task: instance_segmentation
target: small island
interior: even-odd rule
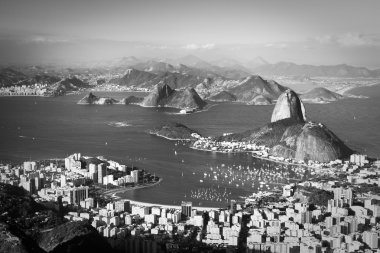
[[[150,134],[165,138],[171,140],[193,141],[196,140],[198,136],[200,136],[198,132],[182,124],[173,122],[169,122],[159,127],[157,127],[149,132]]]
[[[86,105],[105,105],[122,104],[126,105],[133,104],[138,105],[144,107],[163,107],[174,108],[179,109],[181,114],[192,113],[201,110],[205,108],[207,104],[198,94],[193,88],[187,88],[183,90],[177,90],[171,89],[169,85],[165,84],[159,84],[144,98],[134,96],[130,96],[119,100],[113,98],[105,97],[98,97],[92,93],[90,93],[77,102],[77,104]]]
[[[345,98],[343,95],[333,92],[325,88],[321,87],[317,87],[304,94],[300,95],[300,97],[304,102],[309,103],[327,103],[336,101]]]
[[[84,105],[105,105],[122,104],[126,105],[133,104],[138,104],[143,101],[143,98],[134,96],[130,96],[122,99],[121,100],[117,100],[113,98],[105,97],[99,97],[93,94],[94,93],[90,93],[84,97],[80,100],[79,100],[77,104]]]

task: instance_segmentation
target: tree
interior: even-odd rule
[[[328,200],[332,199],[334,196],[332,192],[323,190],[319,190],[311,192],[311,194],[309,198],[309,203],[312,204],[320,206],[327,207],[328,203]]]

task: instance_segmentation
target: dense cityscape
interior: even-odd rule
[[[377,230],[380,213],[380,188],[379,161],[368,161],[365,155],[351,155],[350,160],[322,166],[330,168],[328,173],[322,173],[320,180],[299,182],[283,186],[281,191],[259,192],[244,200],[231,200],[227,208],[194,207],[191,202],[182,202],[181,206],[162,206],[158,204],[141,203],[120,198],[113,194],[119,190],[129,190],[142,185],[146,187],[159,181],[158,177],[153,176],[146,171],[128,167],[101,157],[94,159],[77,153],[59,161],[27,161],[20,165],[1,165],[1,183],[22,187],[32,195],[36,202],[58,202],[69,209],[63,215],[65,222],[84,221],[89,223],[118,250],[142,250],[146,252],[154,252],[196,249],[243,249],[247,252],[353,252],[363,250],[370,252],[378,247],[379,236]],[[128,238],[128,243],[117,243]]]

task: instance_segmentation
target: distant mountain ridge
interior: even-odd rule
[[[278,62],[280,63],[261,65],[251,70],[260,75],[281,76],[298,76],[321,77],[380,77],[380,70],[370,70],[364,67],[356,67],[344,64],[336,65],[323,65],[319,66],[309,65],[300,65],[290,62]]]
[[[205,79],[203,82],[196,86],[195,90],[199,93],[202,98],[216,101],[222,99],[255,105],[265,105],[272,104],[284,90],[288,89],[272,80],[266,80],[257,75],[252,75],[243,79],[237,80],[213,79]],[[228,94],[223,94],[223,92],[227,92]],[[226,96],[231,93],[228,98]]]
[[[283,86],[274,81],[268,81],[257,75],[248,77],[242,81],[239,85],[233,88],[228,90],[229,92],[233,94],[237,97],[237,101],[244,102],[250,104],[269,104],[276,100],[280,94],[286,90],[286,87]],[[261,96],[260,101],[255,101],[255,97]]]

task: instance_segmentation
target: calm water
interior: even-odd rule
[[[259,127],[270,121],[273,106],[250,106],[235,104],[222,104],[212,107],[209,111],[187,115],[172,114],[173,110],[137,107],[133,105],[93,106],[77,105],[76,102],[84,95],[73,95],[57,98],[23,97],[0,97],[0,160],[19,162],[32,158],[33,160],[56,157],[61,158],[76,152],[92,156],[102,155],[109,159],[144,168],[164,179],[162,183],[155,187],[128,192],[125,196],[136,200],[167,204],[179,204],[181,200],[192,200],[195,205],[216,206],[226,206],[226,199],[247,195],[265,187],[259,188],[257,181],[274,181],[287,182],[283,178],[290,171],[289,177],[296,176],[290,168],[251,158],[245,154],[224,154],[191,150],[185,146],[147,134],[147,130],[169,121],[181,122],[205,135],[216,135],[228,132],[237,132]],[[323,122],[352,148],[374,157],[380,156],[380,111],[380,86],[353,91],[360,94],[369,93],[370,99],[347,99],[334,103],[322,105],[306,105],[307,116],[312,120]],[[241,177],[249,171],[256,171],[262,168],[261,179],[257,178],[252,187],[252,180],[241,181]],[[112,122],[123,122],[130,125],[125,127],[115,127]],[[126,97],[125,93],[107,94],[113,97]],[[265,171],[275,171],[276,166],[278,175],[269,175]],[[214,199],[207,200],[203,198],[206,193]],[[224,194],[221,201],[217,201],[217,196]]]

